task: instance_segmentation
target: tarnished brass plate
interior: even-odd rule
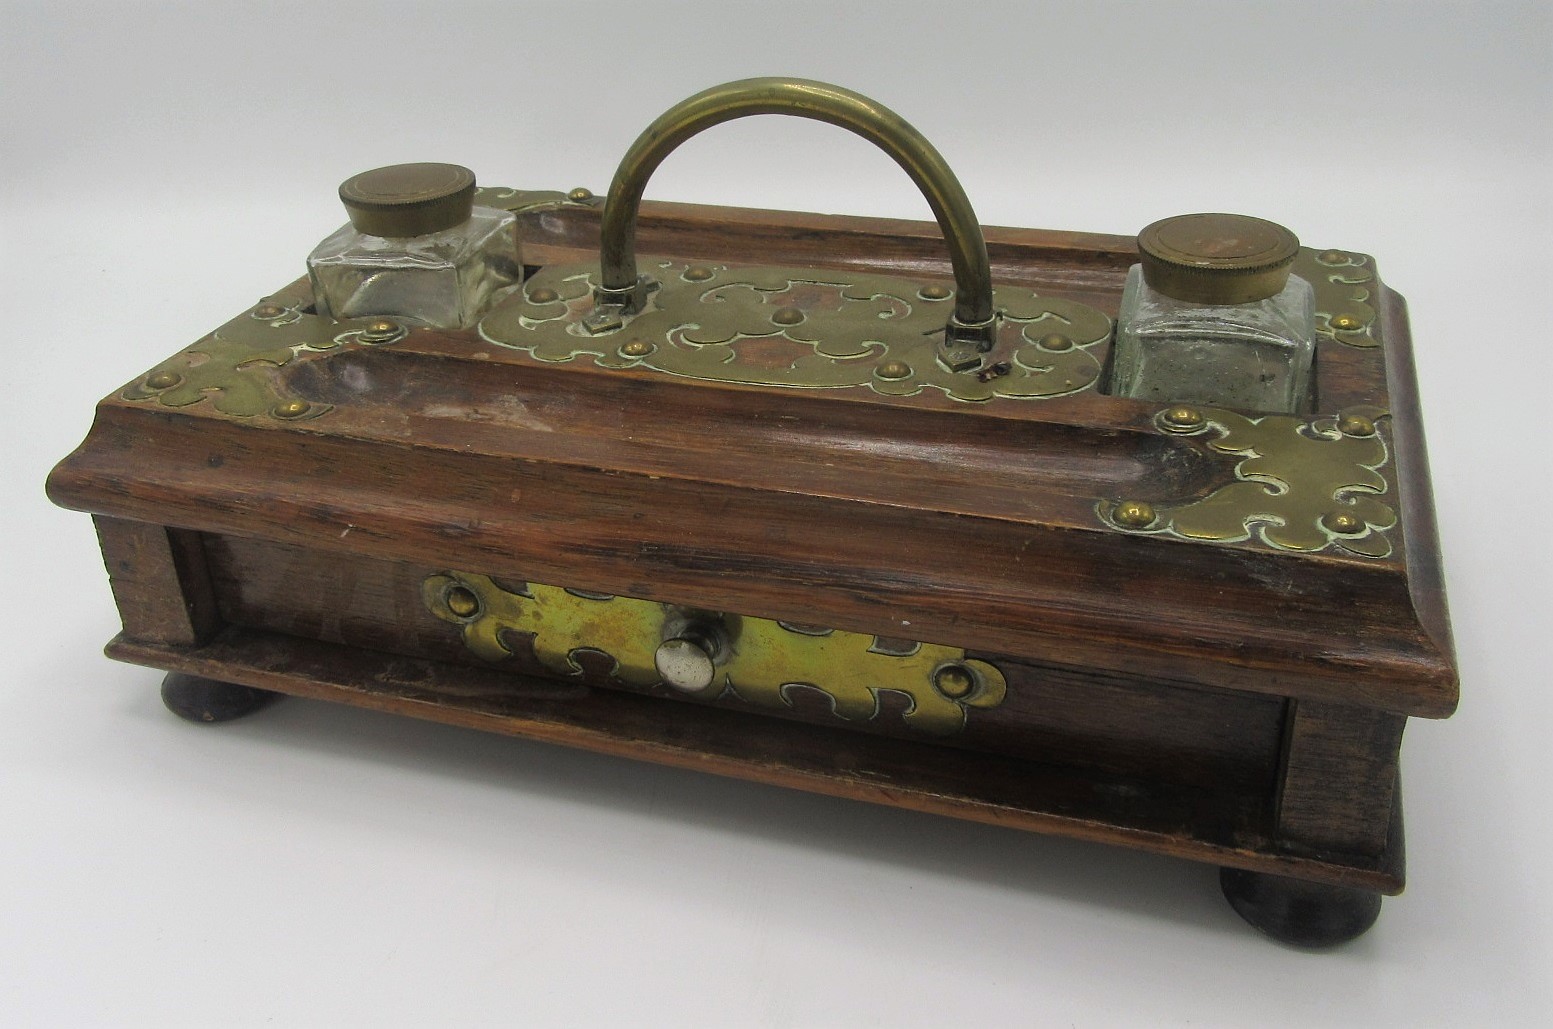
[[[1226,542],[1256,539],[1282,551],[1318,552],[1330,548],[1366,557],[1385,558],[1393,552],[1388,533],[1397,523],[1393,489],[1383,470],[1390,460],[1387,443],[1375,424],[1386,413],[1376,408],[1352,408],[1338,415],[1307,420],[1296,416],[1272,415],[1255,418],[1222,409],[1177,406],[1160,412],[1155,421],[1163,433],[1197,437],[1212,451],[1236,456],[1235,480],[1204,497],[1174,505],[1151,505],[1130,501],[1100,503],[1097,513],[1110,524],[1125,531],[1167,534],[1187,539]]]
[[[869,387],[883,395],[911,396],[931,387],[964,401],[1062,396],[1093,388],[1102,368],[1094,346],[1110,337],[1112,321],[1102,312],[1070,300],[1036,295],[1028,289],[1001,286],[994,293],[1003,324],[990,364],[1007,363],[986,374],[951,372],[936,360],[936,349],[954,300],[946,285],[877,275],[784,268],[743,268],[662,261],[649,266],[661,287],[651,295],[646,309],[615,331],[591,335],[581,322],[592,308],[597,264],[551,265],[534,274],[522,290],[482,320],[478,331],[490,343],[531,353],[538,360],[563,363],[586,358],[603,367],[649,369],[671,375],[725,382],[804,388]]]
[[[735,698],[760,707],[787,709],[794,689],[816,689],[829,699],[834,716],[842,721],[869,722],[879,716],[881,693],[899,693],[911,702],[903,722],[926,735],[950,735],[963,729],[968,708],[994,708],[1003,702],[1007,686],[1002,672],[987,662],[967,659],[964,649],[882,639],[872,636],[743,616],[716,615],[730,636],[729,653],[717,666],[714,689],[703,695],[710,699]],[[622,597],[587,594],[535,583],[504,588],[489,577],[459,571],[428,576],[422,586],[423,602],[434,615],[459,627],[467,648],[487,662],[509,660],[517,647],[531,646],[540,663],[557,675],[576,678],[584,672],[576,657],[581,651],[605,655],[613,664],[612,677],[629,687],[648,688],[660,682],[653,655],[684,611],[669,605]]]
[[[297,295],[279,294],[266,298],[207,337],[165,361],[126,387],[120,395],[129,400],[153,400],[167,407],[185,407],[207,401],[224,415],[244,418],[264,414],[286,419],[313,418],[330,410],[330,405],[306,401],[286,391],[277,370],[306,355],[319,356],[396,342],[405,336],[405,330],[392,320],[369,318],[337,320],[309,313],[309,300]]]
[[[1310,282],[1314,292],[1316,330],[1319,335],[1350,346],[1365,348],[1379,347],[1382,342],[1373,301],[1373,291],[1378,287],[1372,258],[1362,254],[1336,250],[1318,251],[1302,247],[1290,271]]]

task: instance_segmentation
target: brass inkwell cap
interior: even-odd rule
[[[339,195],[348,212],[351,223],[358,231],[376,236],[407,237],[430,234],[459,225],[471,216],[476,185],[473,172],[462,166],[438,163],[414,163],[382,167],[355,175],[340,185]]]
[[[1294,234],[1279,224],[1253,217],[1219,213],[1181,215],[1157,221],[1144,228],[1137,237],[1144,279],[1154,290],[1179,300],[1207,304],[1251,303],[1276,295],[1284,289],[1300,243]]]

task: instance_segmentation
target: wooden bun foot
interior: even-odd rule
[[[185,720],[201,723],[223,722],[242,717],[260,709],[278,698],[279,694],[264,690],[174,672],[166,675],[161,688],[162,700],[168,709]]]
[[[1277,940],[1300,947],[1317,948],[1333,947],[1359,937],[1375,923],[1381,907],[1381,895],[1377,892],[1309,882],[1287,877],[1230,868],[1221,868],[1221,889],[1235,911],[1251,925]]]

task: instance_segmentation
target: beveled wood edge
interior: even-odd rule
[[[781,209],[723,206],[664,200],[643,200],[640,220],[646,228],[654,220],[699,221],[760,227],[775,226],[792,229],[813,229],[857,234],[903,236],[933,240],[943,239],[938,225],[931,220],[812,212]],[[1135,261],[1139,252],[1135,236],[1071,230],[990,225],[980,226],[986,241],[1028,248],[1041,248],[1059,252],[1107,255],[1107,260],[1098,263],[1116,264],[1125,259],[1122,270]]]
[[[1294,854],[1278,850],[1267,840],[1263,848],[1235,847],[1148,830],[995,803],[957,793],[950,783],[942,788],[873,781],[864,767],[818,771],[782,761],[745,759],[699,751],[691,744],[616,735],[603,726],[564,725],[537,717],[467,709],[373,690],[383,673],[360,672],[352,677],[326,677],[275,667],[273,663],[213,659],[196,649],[133,641],[120,635],[108,643],[104,653],[115,660],[312,699],[316,699],[733,778],[1032,832],[1118,846],[1190,860],[1395,895],[1405,884],[1400,788],[1394,794],[1392,826],[1386,851],[1374,859],[1358,858],[1351,863],[1331,854]],[[309,648],[348,652],[360,659],[377,659],[384,667],[396,657],[308,640]],[[772,730],[790,738],[825,731],[786,721],[774,723]],[[553,694],[556,685],[516,675],[510,677],[518,687],[530,682],[537,695]],[[286,640],[274,634],[228,629],[229,636]],[[923,745],[937,754],[955,751]],[[737,718],[765,719],[719,711]],[[523,697],[507,696],[509,706]]]
[[[1438,717],[1449,717],[1459,704],[1459,667],[1449,615],[1429,461],[1405,297],[1383,285],[1381,309],[1389,324],[1401,326],[1402,331],[1393,333],[1385,354],[1394,430],[1396,478],[1402,516],[1399,529],[1405,533],[1406,580],[1418,624],[1433,643],[1452,678],[1439,699],[1446,708]]]
[[[733,255],[708,249],[697,241],[708,235],[725,235],[729,228],[750,236],[786,237],[776,248],[802,250],[810,235],[840,236],[852,243],[891,241],[902,251],[889,262],[901,274],[918,274],[947,279],[951,274],[948,250],[938,226],[934,221],[646,200],[642,205],[637,230],[637,249],[644,254],[726,260]],[[1117,290],[1129,267],[1139,259],[1135,236],[1067,230],[982,225],[995,281],[1026,285],[1031,262],[1063,263],[1064,269],[1044,269],[1034,280],[1053,278],[1080,290]],[[599,212],[587,209],[568,209],[558,212],[537,211],[524,214],[525,224],[546,229],[587,226],[588,243],[580,244],[563,231],[537,233],[523,242],[541,264],[597,257]],[[856,254],[844,246],[826,248],[826,252],[806,255],[818,262],[813,266],[841,269],[875,266],[881,260],[872,247],[860,248]],[[545,220],[546,213],[560,213],[565,221]]]
[[[815,613],[811,602],[768,598],[757,604],[724,581],[714,592],[702,578],[681,576],[649,591],[606,578],[586,579],[556,564],[554,554],[542,562],[529,555],[520,565],[507,548],[497,560],[488,547],[474,555],[461,534],[422,540],[427,549],[412,556],[393,534],[356,532],[337,537],[338,523],[313,521],[316,504],[305,504],[283,519],[259,520],[247,509],[226,511],[209,497],[195,498],[200,514],[144,499],[138,500],[117,476],[91,467],[87,457],[101,421],[79,449],[55,468],[48,481],[49,498],[62,507],[202,532],[224,533],[280,543],[310,545],[387,560],[423,560],[452,567],[480,568],[484,572],[664,602],[685,603],[779,619],[800,620]],[[1048,623],[1024,627],[1014,644],[1008,630],[962,622],[953,634],[922,635],[923,641],[980,649],[1033,660],[1103,668],[1125,676],[1148,670],[1153,677],[1186,685],[1319,700],[1422,717],[1443,717],[1450,712],[1436,696],[1432,652],[1404,657],[1381,667],[1369,656],[1364,667],[1322,667],[1319,675],[1306,668],[1291,681],[1268,682],[1268,675],[1284,671],[1282,665],[1258,668],[1242,663],[1225,666],[1236,674],[1233,681],[1203,675],[1201,654],[1186,654],[1166,645],[1142,655],[1089,639],[1093,613],[1075,611],[1073,624],[1061,633]],[[858,621],[855,613],[827,612],[826,623],[851,631],[895,636],[896,625]],[[1400,694],[1392,677],[1409,675],[1419,670]],[[912,620],[924,629],[930,620],[917,615]],[[1113,534],[1125,545],[1137,542],[1132,538]],[[156,413],[153,418],[178,418],[178,414]],[[1166,546],[1190,546],[1181,541],[1163,541]],[[1114,630],[1120,623],[1113,618],[1105,624]]]

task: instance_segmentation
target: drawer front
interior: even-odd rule
[[[205,550],[219,614],[227,623],[331,643],[576,682],[596,687],[1033,760],[1046,764],[1245,795],[1274,793],[1286,704],[1281,698],[1212,690],[1035,663],[938,644],[880,637],[698,608],[600,595],[542,584],[220,535],[206,535]]]

